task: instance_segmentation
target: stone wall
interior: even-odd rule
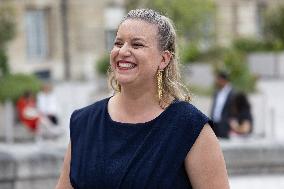
[[[251,174],[284,174],[284,145],[279,143],[270,143],[259,141],[252,141],[254,142],[244,140],[235,144],[229,143],[222,146],[228,172],[230,175]]]
[[[265,77],[268,78],[284,78],[284,54],[283,52],[279,53],[265,52],[259,52],[257,53],[253,53],[248,55],[248,61],[251,72],[263,78]]]
[[[35,137],[34,133],[33,133],[26,127],[17,120],[16,116],[16,112],[15,108],[11,102],[5,102],[4,104],[0,103],[0,142],[6,142],[11,143],[15,142],[34,141]]]
[[[209,88],[213,86],[214,82],[214,71],[212,65],[207,63],[195,63],[191,64],[187,64],[182,67],[181,71],[183,79],[189,86],[198,86],[202,88]]]
[[[58,179],[63,161],[65,151],[65,147],[45,144],[36,144],[16,145],[12,146],[0,144],[0,189],[50,189],[55,187]],[[260,174],[266,174],[275,173],[284,174],[284,144],[272,143],[264,141],[259,141],[243,140],[245,139],[237,141],[221,141],[221,145],[223,150],[229,175]]]
[[[8,150],[0,149],[0,188],[3,189],[49,189],[54,188],[57,182],[64,156],[65,148],[55,148],[44,146],[40,146],[22,145],[22,147],[18,146],[7,146]]]

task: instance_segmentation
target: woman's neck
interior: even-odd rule
[[[141,111],[148,110],[154,107],[159,107],[158,98],[158,96],[153,89],[135,90],[126,90],[122,89],[121,93],[119,93],[117,97],[118,102],[120,105],[134,110],[130,111],[132,112],[136,110],[137,111]]]
[[[110,99],[109,106],[109,112],[113,119],[124,122],[145,122],[150,120],[158,116],[163,110],[160,106],[154,89],[147,89],[149,90],[144,89],[143,91],[139,90],[130,90],[122,87],[122,91]]]

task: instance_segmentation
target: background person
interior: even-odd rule
[[[234,91],[232,85],[230,84],[229,77],[227,73],[223,71],[219,71],[216,75],[215,83],[216,91],[213,98],[213,104],[211,112],[211,117],[213,120],[215,126],[214,131],[217,137],[222,138],[228,139],[229,138],[230,128],[229,123],[229,119],[231,116],[231,112],[232,100],[234,97]]]
[[[38,129],[37,141],[40,142],[44,139],[57,139],[64,134],[64,129],[63,127],[59,125],[58,116],[58,104],[57,99],[50,83],[46,83],[42,85],[42,90],[38,93],[37,98],[37,106],[40,114],[39,131]]]
[[[39,122],[40,120],[40,115],[38,110],[37,110],[35,98],[31,91],[27,91],[17,100],[16,104],[16,108],[18,116],[20,122],[30,130],[35,133],[37,131]]]
[[[252,117],[250,104],[248,100],[246,95],[244,93],[240,92],[241,93],[237,93],[234,97],[231,108],[232,108],[232,116],[230,119],[230,126],[231,130],[230,135],[233,136],[247,136],[252,132],[253,126],[253,119]]]
[[[43,116],[49,120],[53,125],[58,125],[58,105],[56,97],[52,89],[52,85],[48,83],[46,83],[42,86],[42,90],[37,94],[37,105],[38,109],[41,114],[41,116]]]
[[[210,126],[213,122],[188,102],[188,95],[180,88],[176,49],[176,37],[174,28],[169,19],[152,10],[146,9],[137,9],[129,12],[119,26],[113,49],[110,56],[111,69],[109,78],[116,92],[114,96],[104,99],[84,108],[77,110],[72,114],[70,122],[70,132],[71,142],[68,147],[65,158],[63,169],[56,189],[78,188],[121,188],[125,189],[130,188],[140,189],[145,188],[173,188],[177,189],[192,188],[229,189],[228,180],[223,156],[217,139]]]

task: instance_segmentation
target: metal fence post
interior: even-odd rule
[[[14,134],[13,121],[14,116],[13,105],[12,101],[8,100],[6,100],[4,104],[4,119],[5,135],[5,139],[7,143],[12,144],[14,141]]]

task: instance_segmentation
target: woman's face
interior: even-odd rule
[[[126,20],[119,26],[113,49],[112,49],[110,57],[111,66],[114,72],[115,78],[122,86],[132,84],[139,86],[144,85],[155,85],[155,75],[163,59],[162,54],[158,47],[158,39],[157,34],[158,30],[157,26],[154,25],[141,20],[131,19]]]

